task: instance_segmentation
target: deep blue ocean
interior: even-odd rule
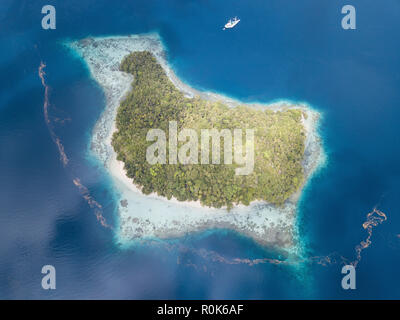
[[[35,1],[1,0],[0,8],[0,299],[87,299],[92,298],[151,299],[400,299],[400,2],[396,0],[298,0],[229,0],[201,1],[177,0],[101,0]],[[274,257],[274,253],[235,233],[223,230],[194,235],[178,240],[191,250],[166,250],[163,246],[123,247],[118,243],[114,232],[102,226],[71,179],[78,176],[102,208],[108,223],[117,224],[116,201],[110,179],[105,170],[90,159],[89,146],[93,127],[105,106],[104,93],[91,78],[85,65],[60,44],[65,40],[94,36],[139,34],[157,31],[168,50],[168,60],[179,77],[195,88],[222,93],[247,102],[269,102],[280,99],[306,102],[323,114],[320,130],[328,160],[304,190],[299,209],[298,224],[308,257],[335,254],[354,260],[356,246],[369,235],[362,225],[375,206],[387,215],[387,220],[373,229],[370,246],[362,252],[362,257],[356,269],[357,290],[342,290],[341,263],[321,264],[307,263],[297,267],[271,264],[252,265],[217,262],[196,254],[194,250],[210,250],[226,257],[258,258]],[[46,81],[50,88],[50,113],[56,124],[54,129],[70,158],[69,166],[64,168],[45,121],[43,108],[44,90],[37,71],[42,60],[46,65]],[[350,3],[357,9],[357,30],[342,30],[341,7]],[[55,5],[57,21],[56,30],[43,30],[41,8],[47,4]],[[48,264],[56,268],[57,290],[42,290],[42,266]],[[239,16],[242,21],[231,31],[221,31],[227,18]]]

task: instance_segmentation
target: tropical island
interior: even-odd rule
[[[116,119],[116,130],[112,139],[112,144],[117,154],[117,159],[124,162],[127,175],[146,195],[155,192],[160,196],[170,199],[174,197],[180,201],[200,201],[202,205],[219,208],[225,206],[229,208],[238,204],[248,205],[255,200],[263,200],[276,205],[282,205],[287,198],[298,190],[304,179],[302,163],[305,143],[305,134],[301,119],[308,116],[301,109],[289,109],[280,111],[254,109],[243,105],[232,108],[220,101],[211,101],[198,97],[187,97],[175,87],[150,51],[141,51],[132,53],[123,59],[120,70],[133,75],[132,89],[119,107]],[[255,133],[254,142],[254,169],[249,175],[235,175],[235,169],[239,164],[226,164],[222,161],[218,164],[203,164],[159,163],[151,164],[146,161],[146,151],[152,143],[145,138],[150,128],[161,129],[168,133],[170,121],[176,121],[178,132],[185,128],[195,129],[199,136],[202,129],[230,130],[233,136],[234,129],[253,129]],[[223,155],[223,142],[211,140],[212,144],[216,144]],[[170,142],[167,134],[167,147]],[[185,143],[179,142],[178,147]]]
[[[111,178],[111,187],[115,194],[118,216],[117,240],[127,244],[150,240],[173,239],[210,230],[233,230],[252,239],[261,245],[289,252],[299,252],[301,245],[297,229],[297,203],[304,186],[324,160],[324,155],[318,129],[320,114],[306,104],[282,100],[267,104],[245,103],[220,94],[197,90],[180,80],[167,62],[165,45],[156,33],[138,35],[89,38],[74,41],[66,41],[65,45],[77,57],[104,94],[104,107],[93,129],[90,142],[90,154],[99,165],[104,167]],[[162,128],[168,140],[170,125],[175,121],[179,133],[183,127],[194,129],[197,133],[205,128],[226,129],[231,132],[238,128],[245,130],[254,128],[254,166],[249,174],[238,175],[235,170],[243,167],[242,163],[225,164],[225,158],[221,156],[221,164],[169,164],[150,164],[146,159],[146,149],[156,142],[148,140],[146,135],[151,128]],[[247,145],[247,132],[243,137],[243,145]],[[185,142],[179,141],[180,150]]]

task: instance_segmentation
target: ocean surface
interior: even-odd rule
[[[400,299],[400,121],[400,1],[351,0],[357,11],[357,30],[341,29],[341,9],[348,1],[290,0],[218,1],[159,0],[33,1],[1,0],[0,6],[0,299],[87,299],[91,298],[134,299]],[[127,246],[119,243],[115,231],[102,225],[96,217],[96,211],[84,197],[89,194],[102,208],[102,214],[110,225],[118,226],[116,207],[118,199],[109,175],[91,155],[90,144],[93,127],[104,109],[105,97],[97,83],[92,80],[85,64],[62,45],[65,40],[76,40],[91,36],[131,35],[157,31],[167,49],[167,59],[179,78],[197,89],[217,92],[248,102],[271,102],[279,99],[306,102],[323,114],[320,131],[328,161],[314,176],[303,192],[298,211],[298,226],[308,262],[294,265],[231,263],[232,259],[283,258],[233,231],[216,230],[190,235],[169,243]],[[357,289],[342,290],[342,259],[324,259],[320,257],[344,257],[350,261],[356,260],[356,246],[368,238],[368,232],[362,227],[368,215],[376,206],[388,219],[372,229],[369,247],[362,251],[356,270]],[[47,4],[56,6],[57,30],[43,30],[41,8]],[[57,290],[43,290],[41,269],[45,264],[56,267]],[[50,127],[45,120],[44,97],[45,89],[38,74],[40,63],[45,62],[46,82],[49,88],[49,107]],[[234,15],[242,20],[233,30],[222,31],[223,24]],[[68,166],[63,166],[56,141],[60,141],[69,160]],[[77,178],[88,189],[83,192],[72,181]],[[226,259],[212,259],[216,255]]]

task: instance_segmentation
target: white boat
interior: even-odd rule
[[[236,26],[240,21],[241,20],[236,17],[234,18],[229,20],[225,25],[223,29],[223,30],[232,28]]]

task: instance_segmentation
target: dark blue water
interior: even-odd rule
[[[400,218],[399,213],[400,179],[400,59],[400,3],[396,1],[351,0],[357,11],[357,30],[344,31],[341,27],[341,8],[348,2],[323,0],[191,1],[140,0],[130,1],[24,1],[2,0],[0,7],[0,298],[246,298],[276,299],[311,298],[400,298]],[[89,36],[126,35],[155,31],[159,33],[168,49],[168,59],[178,76],[196,88],[219,92],[247,101],[269,102],[276,99],[304,100],[323,113],[321,132],[329,162],[313,179],[304,192],[299,211],[299,226],[309,256],[324,256],[334,252],[351,260],[355,259],[355,246],[368,236],[362,225],[368,213],[376,206],[387,215],[388,220],[373,229],[372,244],[362,252],[362,258],[357,267],[357,289],[346,291],[341,288],[341,264],[305,264],[299,267],[265,264],[252,266],[227,264],[210,260],[194,253],[199,249],[213,250],[223,256],[249,258],[273,256],[271,252],[232,232],[213,232],[177,240],[193,250],[167,250],[162,246],[150,246],[123,248],[116,241],[114,232],[101,226],[90,207],[71,180],[78,176],[102,208],[108,223],[117,224],[115,199],[109,178],[101,167],[87,159],[91,131],[104,107],[104,94],[91,79],[85,66],[59,44],[67,38],[78,39]],[[70,159],[69,168],[64,168],[45,122],[43,111],[44,89],[38,76],[40,61],[46,62],[47,83],[50,87],[51,117],[65,119],[54,127]],[[57,290],[46,291],[41,288],[41,267],[47,264],[55,265],[57,272]],[[57,30],[41,30],[41,7],[52,3],[57,9]],[[243,21],[231,32],[222,32],[221,27],[228,18],[236,15]]]

